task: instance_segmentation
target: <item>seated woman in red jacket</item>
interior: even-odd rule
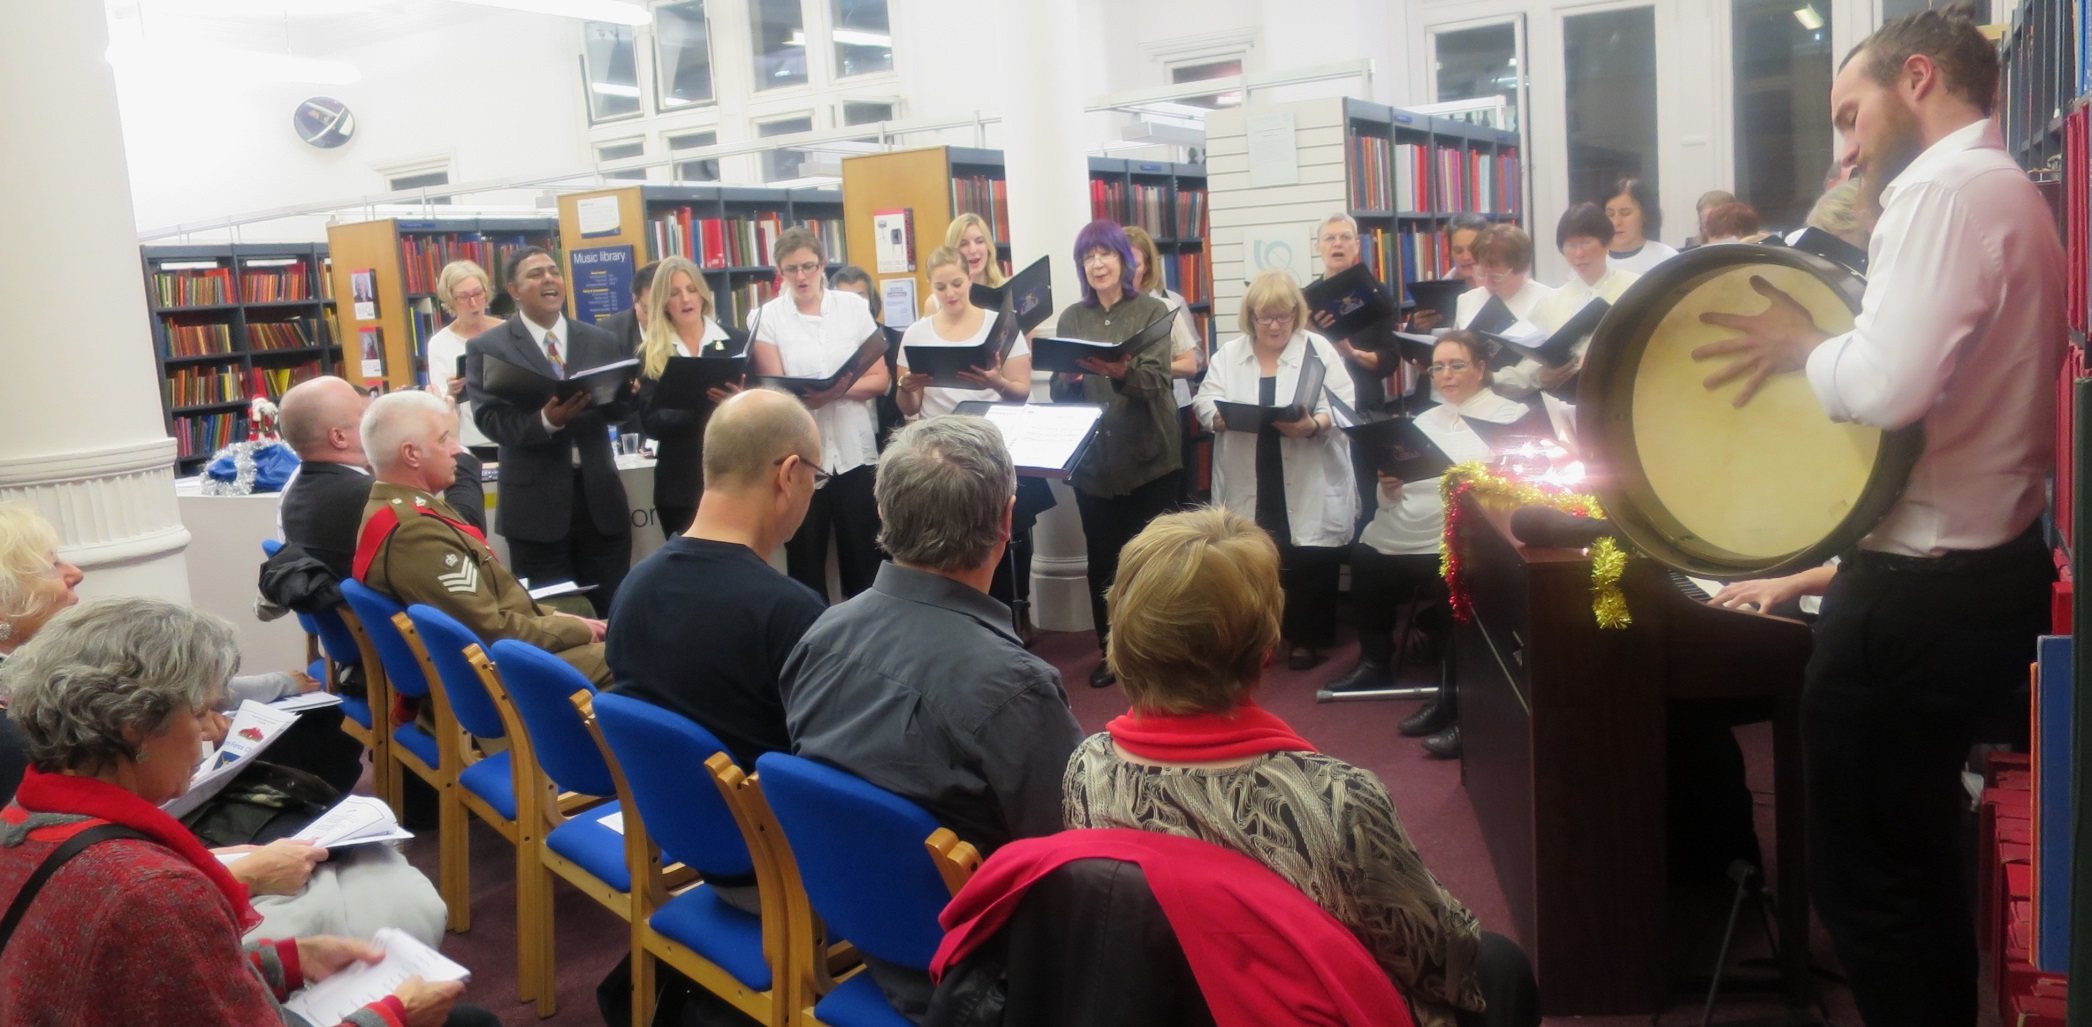
[[[1109,595],[1113,628],[1107,658],[1134,707],[1076,748],[1064,776],[1064,817],[1069,828],[1130,828],[1197,838],[1253,857],[1302,890],[1360,938],[1405,997],[1416,1022],[1425,1027],[1527,1027],[1540,1023],[1537,994],[1525,957],[1512,940],[1480,930],[1476,917],[1434,880],[1401,826],[1385,788],[1370,772],[1320,753],[1250,698],[1278,646],[1283,602],[1277,549],[1270,536],[1240,514],[1207,508],[1156,518],[1124,548],[1115,585]]]
[[[233,628],[223,619],[158,599],[115,598],[88,602],[58,614],[0,666],[0,692],[12,696],[8,714],[20,728],[29,763],[12,805],[0,812],[0,904],[23,909],[17,926],[0,951],[0,1023],[73,1024],[209,1023],[246,1027],[298,1023],[280,1005],[293,991],[382,953],[369,943],[333,937],[261,942],[244,951],[239,936],[257,918],[245,889],[183,826],[158,807],[185,792],[203,751],[204,718],[220,699],[239,660]],[[462,984],[425,982],[418,976],[343,1021],[361,1027],[425,1027],[499,1022],[483,1010],[455,1006]],[[25,897],[30,880],[70,839],[113,824],[131,833],[82,847]]]

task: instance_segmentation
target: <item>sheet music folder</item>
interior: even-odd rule
[[[1492,354],[1491,367],[1498,370],[1513,365],[1526,358],[1535,359],[1551,367],[1560,367],[1570,361],[1574,345],[1593,334],[1611,305],[1603,298],[1593,298],[1550,336],[1528,322],[1521,320],[1501,333],[1484,330],[1481,334],[1498,344],[1497,354]]]
[[[1033,477],[1063,479],[1079,464],[1093,439],[1104,409],[1102,405],[1069,403],[1037,404],[966,401],[955,407],[956,414],[983,417],[999,428],[1018,474]]]
[[[590,406],[603,406],[614,402],[626,391],[638,372],[638,359],[629,358],[570,373],[563,379],[550,377],[533,369],[514,364],[488,354],[483,361],[483,388],[491,394],[527,409],[541,408],[556,397],[563,401],[575,394],[587,393]]]
[[[1045,336],[1036,339],[1032,348],[1034,369],[1066,373],[1085,373],[1078,361],[1089,356],[1110,362],[1168,337],[1178,309],[1170,308],[1121,343]]]
[[[914,344],[903,347],[902,354],[910,373],[932,375],[934,386],[975,390],[980,387],[957,377],[960,370],[996,369],[1007,356],[1019,335],[1020,320],[1005,306],[995,317],[987,337],[982,343],[972,346]]]
[[[858,349],[842,366],[829,375],[817,377],[783,376],[751,376],[751,385],[778,387],[802,397],[811,394],[829,391],[846,381],[855,382],[885,355],[888,345],[885,333],[878,330],[864,340]]]
[[[1296,391],[1292,402],[1278,407],[1218,400],[1215,405],[1223,427],[1229,431],[1255,433],[1267,425],[1300,421],[1311,413],[1316,398],[1325,390],[1326,366],[1310,352],[1300,371]]]
[[[654,391],[654,405],[668,409],[691,410],[700,409],[710,404],[707,390],[740,381],[749,371],[750,361],[746,353],[738,356],[671,356]]]
[[[1408,417],[1355,410],[1332,392],[1328,394],[1333,423],[1345,433],[1355,448],[1370,458],[1377,471],[1405,482],[1431,480],[1439,477],[1457,463]]]
[[[1027,334],[1044,320],[1053,310],[1049,259],[1042,257],[1006,281],[1003,286],[993,288],[977,284],[970,286],[969,298],[972,305],[985,310],[1000,310],[1006,307],[1015,314],[1018,330]]]
[[[1327,326],[1317,326],[1316,330],[1331,339],[1347,339],[1365,332],[1394,314],[1394,306],[1385,289],[1362,264],[1355,264],[1344,272],[1308,284],[1302,291],[1312,312],[1329,315],[1335,320]]]

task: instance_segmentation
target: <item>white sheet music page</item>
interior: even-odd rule
[[[1022,406],[996,404],[983,415],[1001,431],[1013,463],[1020,471],[1042,472],[1056,476],[1064,472],[1076,450],[1094,429],[1103,407],[1084,404],[1031,404]]]
[[[381,928],[372,939],[386,954],[377,964],[355,964],[293,996],[284,1007],[314,1024],[337,1024],[356,1010],[391,993],[407,980],[417,975],[428,981],[468,980],[469,971],[406,933],[393,928]]]

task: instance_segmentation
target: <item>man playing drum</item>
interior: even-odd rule
[[[1743,406],[1770,375],[1800,371],[1830,417],[1891,430],[1923,421],[1926,446],[1897,505],[1842,563],[1824,600],[1803,698],[1809,860],[1817,907],[1848,974],[1861,1015],[1871,1025],[1974,1024],[1977,1012],[1975,939],[1958,839],[1962,765],[1973,742],[2025,736],[2027,667],[2047,623],[2053,566],[2039,529],[2045,476],[2053,464],[2054,383],[2065,343],[2063,256],[2049,208],[2004,148],[1991,112],[1998,76],[1998,55],[1959,6],[1892,20],[1848,55],[1833,84],[1830,105],[1846,153],[1881,204],[1863,307],[1851,332],[1833,337],[1818,329],[1804,308],[1761,279],[1751,284],[1771,305],[1758,315],[1707,314],[1702,319],[1743,334],[1695,349],[1694,358],[1716,361],[1707,388],[1743,382],[1733,401]]]

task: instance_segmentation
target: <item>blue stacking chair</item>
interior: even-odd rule
[[[335,692],[342,668],[362,666],[363,661],[357,642],[345,623],[340,609],[328,609],[316,614],[294,613],[308,637],[308,658],[317,657],[307,671]],[[343,731],[363,745],[370,755],[376,796],[398,810],[397,797],[385,790],[385,766],[390,757],[388,740],[383,729],[374,729],[375,719],[371,710],[390,708],[384,697],[383,675],[366,668],[366,695],[360,699],[342,694]],[[283,542],[271,539],[261,542],[265,557],[274,557],[282,548]]]
[[[645,701],[603,692],[593,698],[593,717],[615,770],[622,775],[629,812],[625,820],[641,914],[633,923],[634,1027],[650,1023],[657,958],[750,1016],[776,1027],[787,1024],[799,998],[794,965],[793,899],[804,901],[795,869],[779,866],[777,848],[783,837],[766,807],[760,807],[749,781],[716,737],[688,718]],[[671,894],[660,870],[667,857],[710,877],[754,877],[760,897],[761,916],[728,905],[705,883]]]
[[[980,863],[979,854],[918,806],[844,772],[784,753],[769,753],[756,761],[761,791],[783,831],[813,910],[829,929],[866,954],[898,965],[927,970],[944,935],[937,916]],[[903,1027],[910,1022],[890,1006],[877,984],[863,971],[834,984],[828,981],[821,959],[809,962],[810,998],[819,996],[801,1021],[842,1027]]]
[[[518,823],[536,839],[534,864],[518,868],[518,905],[531,919],[519,924],[519,934],[528,934],[532,979],[540,983],[535,998],[540,1017],[556,1012],[553,912],[550,871],[630,922],[644,918],[637,913],[621,802],[610,801],[572,817],[554,796],[561,791],[608,799],[619,794],[615,773],[585,720],[584,708],[596,693],[586,677],[553,654],[516,639],[494,641],[489,650],[499,676],[487,679],[497,705],[506,705],[516,713],[519,729],[510,733],[510,758],[527,777],[517,796]]]

